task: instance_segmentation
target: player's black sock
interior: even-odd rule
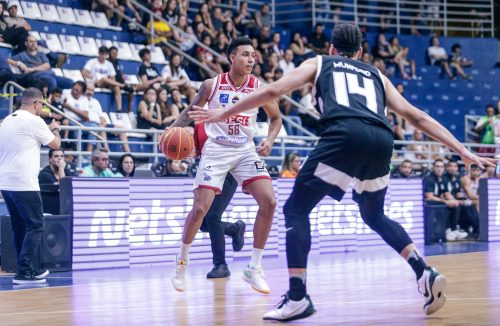
[[[298,277],[293,276],[289,278],[289,286],[290,290],[288,292],[288,298],[294,301],[299,301],[303,299],[306,295],[306,285],[304,281],[299,277]]]
[[[414,250],[408,255],[407,260],[409,264],[412,268],[416,274],[417,280],[421,277],[427,265],[423,259],[419,254],[418,251]]]

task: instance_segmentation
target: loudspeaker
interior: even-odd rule
[[[38,251],[33,260],[33,264],[34,268],[42,268],[47,269],[53,272],[62,271],[70,271],[72,268],[72,217],[67,215],[53,215],[49,216],[44,216],[44,221],[45,227]],[[2,256],[1,263],[2,270],[9,272],[15,272],[17,259],[11,226],[11,220],[9,216],[1,216],[1,237],[2,242],[1,251]]]
[[[425,239],[425,244],[428,245],[439,242],[446,242],[446,237],[445,237],[448,218],[448,209],[446,205],[442,204],[433,204],[425,203],[424,208],[424,217]]]

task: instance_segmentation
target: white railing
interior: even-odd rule
[[[477,122],[481,116],[477,115],[465,115],[464,120],[465,118],[465,125],[464,123],[465,131],[465,141],[471,143],[476,141],[478,136],[478,134],[474,131],[475,125],[476,127]]]

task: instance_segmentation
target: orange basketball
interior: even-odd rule
[[[189,156],[192,152],[194,148],[194,141],[192,135],[184,128],[178,127],[174,127],[167,130],[164,135],[163,139],[160,145],[162,151],[169,159],[176,160],[182,160]]]

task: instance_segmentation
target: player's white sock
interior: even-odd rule
[[[264,250],[265,249],[253,248],[253,251],[249,267],[261,266],[262,264],[262,258]]]
[[[188,259],[188,255],[191,245],[192,244],[186,244],[182,242],[181,245],[179,253],[177,259],[180,260],[186,260]]]

